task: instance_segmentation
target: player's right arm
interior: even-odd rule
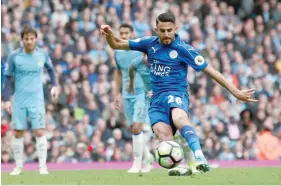
[[[106,36],[106,39],[111,48],[115,49],[124,50],[136,50],[142,52],[147,53],[147,49],[149,48],[150,44],[153,39],[153,37],[149,37],[139,38],[132,40],[124,40],[119,38],[114,35],[109,25],[102,25],[100,29],[101,34]]]
[[[131,49],[129,47],[129,41],[127,40],[120,39],[115,36],[114,35],[112,31],[110,26],[108,25],[102,25],[100,29],[101,34],[106,36],[106,39],[108,43],[112,49],[127,50]]]
[[[4,89],[3,95],[4,105],[5,103],[5,108],[11,115],[12,110],[11,109],[11,104],[10,97],[12,93],[12,77],[14,73],[14,67],[15,69],[14,62],[14,54],[12,54],[8,56],[8,66],[6,70],[5,71]]]

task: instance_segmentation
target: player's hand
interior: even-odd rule
[[[258,100],[254,99],[253,96],[255,92],[255,89],[250,89],[246,90],[240,90],[234,94],[235,97],[240,100],[246,102],[258,102]]]
[[[110,26],[108,25],[101,25],[100,32],[102,35],[108,35],[112,33],[112,30]]]
[[[12,108],[11,101],[8,101],[4,103],[6,105],[4,105],[7,112],[10,114],[12,113]]]
[[[114,99],[114,105],[117,110],[120,110],[121,106],[121,95],[119,94],[117,94]]]
[[[152,90],[147,92],[147,95],[150,99],[153,95]]]
[[[133,80],[132,82],[130,81],[127,86],[126,90],[128,93],[135,94],[135,89]]]
[[[57,86],[53,86],[55,87],[52,87],[50,92],[51,96],[51,97],[53,100],[57,100],[59,96],[59,88]]]

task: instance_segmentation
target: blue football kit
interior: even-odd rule
[[[150,121],[152,126],[160,121],[172,126],[174,134],[177,130],[173,123],[171,116],[171,108],[180,108],[188,113],[189,100],[188,91],[187,75],[189,66],[198,71],[204,70],[208,64],[202,56],[191,46],[183,42],[176,33],[175,40],[171,44],[165,45],[161,43],[159,37],[155,36],[145,37],[132,40],[129,40],[129,46],[131,50],[135,50],[146,53],[148,57],[148,63],[150,67],[150,77],[152,85],[152,90],[153,94],[149,110]]]

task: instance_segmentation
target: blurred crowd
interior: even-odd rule
[[[48,141],[48,162],[79,162],[130,161],[132,157],[131,134],[122,111],[115,111],[112,94],[116,89],[113,74],[116,66],[112,50],[106,43],[105,39],[99,35],[99,27],[103,24],[109,24],[118,35],[118,26],[123,22],[133,24],[135,31],[135,37],[140,37],[154,35],[155,19],[160,13],[171,11],[176,15],[180,38],[196,49],[231,82],[241,89],[248,88],[256,88],[255,96],[260,102],[251,104],[241,102],[207,76],[190,69],[188,75],[190,98],[190,119],[201,139],[203,150],[208,159],[230,160],[241,159],[280,159],[281,155],[281,14],[281,2],[276,0],[218,1],[210,0],[69,0],[2,0],[1,59],[6,62],[9,54],[20,45],[20,32],[23,24],[28,24],[38,29],[38,45],[48,52],[54,65],[61,93],[58,101],[51,100],[49,96],[50,84],[48,74],[44,73],[44,88],[46,103],[46,133]],[[1,145],[2,163],[12,162],[11,145],[12,135],[10,115],[6,112],[1,104],[2,108],[1,113]],[[25,154],[25,162],[33,162],[37,160],[32,131],[27,131],[24,136]],[[150,147],[152,152],[158,141],[152,136]]]

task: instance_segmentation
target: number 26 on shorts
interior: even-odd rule
[[[180,97],[176,97],[172,95],[169,95],[168,98],[168,105],[170,103],[174,103],[175,102],[180,105],[182,105],[182,98]]]

